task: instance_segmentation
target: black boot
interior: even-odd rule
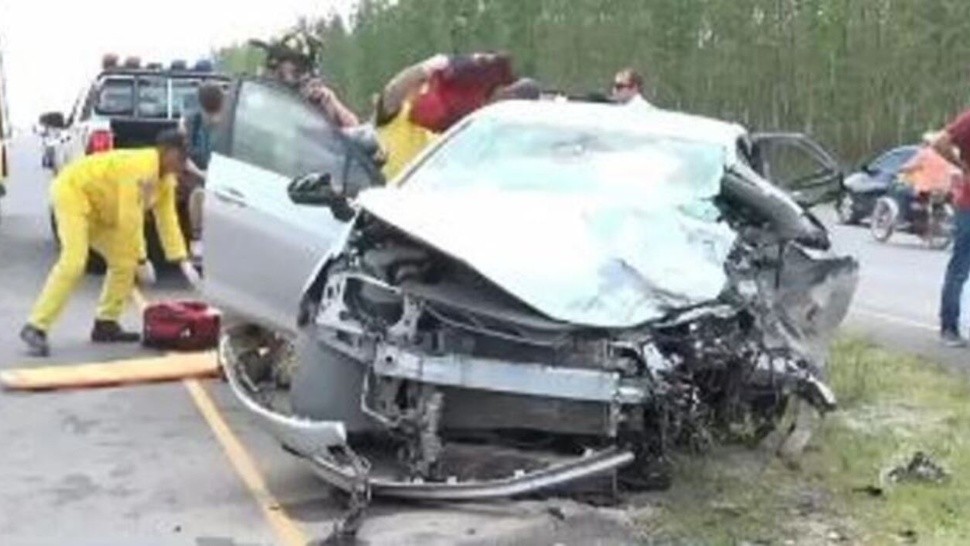
[[[50,348],[47,340],[47,336],[45,332],[34,326],[27,324],[22,329],[20,333],[20,338],[27,344],[29,356],[42,357],[47,357],[50,353]]]
[[[92,331],[91,338],[94,343],[135,343],[140,341],[140,335],[135,332],[125,331],[118,322],[107,320],[96,320]]]

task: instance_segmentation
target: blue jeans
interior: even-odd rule
[[[970,275],[970,209],[957,209],[954,220],[954,235],[952,253],[947,269],[942,292],[940,313],[941,327],[941,332],[957,333],[959,329],[960,307],[964,285]]]

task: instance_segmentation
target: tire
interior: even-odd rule
[[[870,224],[870,231],[876,241],[885,242],[893,235],[900,213],[898,204],[891,197],[880,197],[876,202],[873,211]]]
[[[364,432],[377,428],[377,422],[362,413],[360,396],[366,367],[360,363],[318,341],[306,332],[301,332],[294,342],[298,365],[293,375],[290,391],[291,408],[294,414],[321,420],[342,421],[349,433]]]
[[[953,225],[955,212],[953,206],[949,203],[941,204],[942,210],[938,213],[933,214],[939,215],[930,222],[929,231],[925,238],[927,244],[930,249],[937,250],[944,250],[948,248],[952,242],[953,238]]]
[[[839,223],[846,225],[857,225],[861,219],[858,213],[855,209],[856,205],[856,201],[851,192],[844,192],[839,198],[836,204],[836,212]]]
[[[90,274],[97,275],[102,275],[106,273],[107,269],[107,265],[104,259],[97,253],[93,251],[89,251],[88,259],[85,267],[85,271]],[[58,233],[56,218],[52,210],[49,215],[49,218],[53,242],[56,250],[60,251],[61,245]]]

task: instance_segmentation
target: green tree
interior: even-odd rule
[[[970,41],[965,40],[970,2],[960,0],[361,0],[348,21],[332,14],[317,21],[297,22],[316,32],[326,44],[321,70],[360,112],[368,112],[370,99],[396,71],[431,54],[503,49],[513,55],[518,73],[535,77],[549,87],[574,92],[604,91],[616,69],[631,65],[646,75],[650,97],[661,106],[738,121],[753,130],[802,130],[811,132],[852,162],[886,146],[915,140],[924,131],[938,127],[967,104],[970,72]],[[250,73],[261,63],[259,52],[238,43],[217,52],[224,71]]]

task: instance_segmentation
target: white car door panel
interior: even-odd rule
[[[324,254],[341,226],[328,208],[295,205],[289,199],[286,191],[290,178],[222,155],[214,154],[209,165],[209,178],[205,208],[205,285],[208,295],[221,306],[278,329],[285,330],[295,328],[296,311],[302,287],[320,256]]]
[[[320,257],[324,255],[344,226],[326,206],[297,205],[289,198],[288,187],[294,179],[311,173],[328,174],[336,181],[341,181],[348,162],[348,144],[325,116],[294,93],[271,83],[245,80],[235,86],[230,103],[230,120],[217,138],[217,146],[208,168],[204,214],[204,265],[206,294],[225,310],[280,330],[294,330],[302,288]]]

